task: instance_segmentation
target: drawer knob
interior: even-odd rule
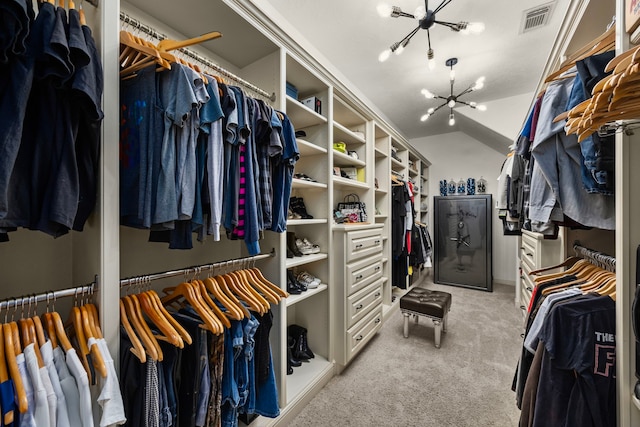
[[[381,243],[381,240],[375,240],[374,243],[375,244],[377,245]]]
[[[374,270],[377,271],[379,271],[381,268],[381,266],[376,266]]]
[[[364,307],[362,306],[364,305],[360,304],[356,306],[355,309],[358,310],[362,309]]]
[[[376,318],[375,323],[377,324],[381,322],[381,319],[380,318]]]
[[[533,254],[528,252],[525,253],[525,254],[530,257],[533,257]]]
[[[527,288],[526,286],[527,291],[532,291],[532,288],[528,286]]]
[[[359,249],[363,247],[363,244],[358,244],[354,247],[357,249]]]
[[[521,304],[520,309],[525,310],[526,310],[526,308],[523,304],[522,306]]]
[[[358,335],[360,336],[356,337],[356,341],[361,341],[364,337],[362,335]]]
[[[380,291],[379,293],[378,291],[375,295],[376,298],[380,297],[381,295]]]
[[[363,275],[359,275],[355,277],[356,281],[361,280],[363,277]]]

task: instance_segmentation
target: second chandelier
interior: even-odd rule
[[[450,69],[450,95],[446,97],[434,94],[426,89],[422,89],[421,93],[428,99],[432,99],[434,98],[444,100],[442,104],[437,107],[428,109],[426,114],[422,115],[420,120],[424,122],[425,121],[438,110],[446,106],[450,108],[449,119],[448,125],[455,126],[455,118],[453,108],[458,104],[462,104],[481,111],[486,111],[486,106],[475,102],[466,102],[459,99],[461,97],[473,91],[481,89],[484,87],[484,83],[485,77],[481,77],[476,80],[476,82],[455,96],[453,90],[455,79],[455,73],[453,66],[457,64],[458,60],[457,58],[449,58],[445,63]]]

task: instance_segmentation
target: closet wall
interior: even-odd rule
[[[487,194],[493,194],[494,205],[497,198],[497,181],[506,152],[499,152],[487,146],[473,137],[461,132],[456,132],[448,134],[412,139],[410,143],[426,157],[433,161],[433,165],[429,167],[430,179],[428,184],[429,192],[429,223],[433,225],[433,196],[439,195],[439,181],[444,179],[458,182],[461,178],[465,180],[470,177],[474,177],[477,181],[482,176],[487,182]],[[504,236],[502,232],[502,225],[493,209],[492,216],[493,277],[495,283],[503,283],[514,284],[517,260],[515,254],[517,242],[517,238],[513,236]],[[470,153],[461,157],[458,153]],[[473,163],[467,159],[474,159]]]

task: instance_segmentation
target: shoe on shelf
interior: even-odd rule
[[[300,215],[302,219],[313,219],[313,216],[308,213],[302,197],[291,197],[290,200],[289,205],[292,211]]]
[[[287,270],[287,292],[292,295],[298,295],[302,293],[302,291],[295,280],[291,274],[289,274],[290,270]]]
[[[290,220],[299,219],[303,218],[300,215],[294,212],[293,212],[291,208],[289,208],[288,211],[287,219]]]
[[[291,232],[287,232],[287,247],[293,254],[293,255],[298,257],[303,256],[302,252],[298,249],[296,242],[296,238],[295,233]]]
[[[288,347],[287,354],[288,358],[287,362],[288,366],[288,373],[293,373],[293,367],[298,367],[302,365],[302,362],[294,357],[293,354],[293,350],[295,343],[295,339],[294,341],[293,337],[288,337]],[[290,371],[289,369],[290,367],[291,369]]]
[[[304,255],[309,255],[313,253],[313,249],[311,247],[304,243],[302,239],[297,238],[295,242],[298,251]]]
[[[303,283],[299,282],[296,277],[292,270],[288,269],[287,272],[287,277],[288,285],[289,287],[289,282],[292,289],[297,290],[297,294],[307,291],[307,286]]]
[[[294,344],[292,349],[292,353],[295,358],[303,361],[308,360],[315,357],[314,353],[311,350],[308,345],[307,334],[307,329],[301,326],[294,324],[288,326],[288,335],[294,339]]]
[[[310,182],[317,182],[316,180],[307,175],[303,173],[295,173],[294,176],[294,178]]]
[[[319,278],[317,278],[310,274],[305,271],[303,271],[298,273],[296,277],[299,283],[306,285],[308,289],[314,289],[318,287],[321,281]]]
[[[311,248],[312,253],[319,253],[320,251],[320,246],[311,242],[306,238],[303,238],[302,240],[305,245],[310,248]]]

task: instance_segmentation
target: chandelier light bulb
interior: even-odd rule
[[[455,107],[456,103],[456,100],[455,99],[450,99],[447,103],[447,105],[450,109],[451,108]]]
[[[432,114],[427,113],[427,114],[422,115],[420,119],[423,122],[427,120],[430,116]]]
[[[466,30],[471,33],[474,34],[478,34],[484,31],[485,29],[485,24],[481,22],[471,22],[473,23],[468,23],[467,26]]]
[[[449,117],[449,121],[448,122],[449,126],[454,126],[455,124],[455,118],[453,113],[450,113]]]
[[[426,11],[424,7],[425,6],[419,6],[415,9],[414,14],[415,19],[420,20],[422,20],[426,15]]]
[[[425,98],[430,99],[435,98],[435,95],[428,90],[426,89],[422,89],[421,92],[425,97]]]
[[[449,75],[451,83],[452,82],[455,80],[455,70],[451,69]]]
[[[478,90],[483,88],[484,86],[485,77],[483,76],[479,78],[478,78],[475,83],[472,87],[472,90]]]
[[[390,49],[387,49],[380,53],[380,54],[378,58],[379,62],[384,62],[389,59],[389,58],[391,54],[392,53]]]
[[[389,5],[384,3],[380,3],[377,7],[377,11],[379,15],[380,16],[384,18],[390,17],[392,12],[392,6]]]
[[[480,111],[485,111],[487,110],[487,106],[483,104],[480,104],[475,107]]]
[[[428,65],[429,70],[434,70],[436,65],[435,62],[434,56],[434,52],[432,48],[429,48],[428,53],[427,51]]]
[[[427,111],[428,114],[430,115],[434,113],[435,111],[436,110],[432,107],[433,108],[429,108]]]
[[[405,45],[400,45],[395,51],[394,53],[397,55],[399,55],[403,52],[405,47],[403,46]]]

